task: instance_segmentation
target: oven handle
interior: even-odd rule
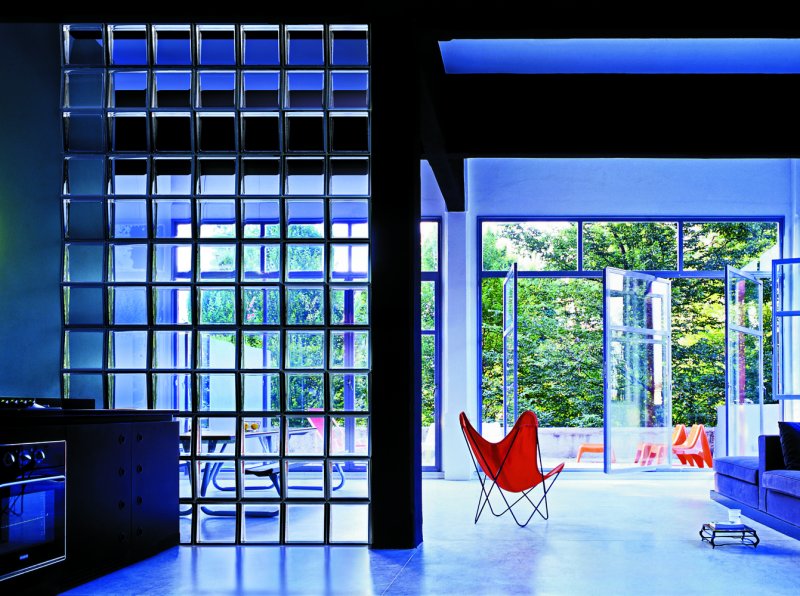
[[[0,489],[9,487],[35,483],[35,482],[50,481],[61,482],[65,482],[65,475],[58,475],[56,476],[50,476],[27,479],[19,481],[11,482],[0,484]]]

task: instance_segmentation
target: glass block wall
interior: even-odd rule
[[[181,541],[187,543],[360,543],[369,542],[370,398],[370,113],[369,30],[365,25],[236,25],[83,24],[62,26],[63,186],[63,396],[93,398],[98,407],[177,410],[180,424]]]

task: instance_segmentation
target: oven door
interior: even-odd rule
[[[35,478],[27,478],[0,484],[0,581],[65,559],[66,552],[65,529],[65,477],[61,475]]]

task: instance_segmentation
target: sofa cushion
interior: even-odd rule
[[[800,500],[800,470],[775,470],[763,473],[761,481],[763,488],[795,496]]]
[[[790,470],[800,470],[800,423],[787,422],[779,421],[779,432],[785,467]]]
[[[758,480],[758,475],[759,461],[757,456],[731,456],[727,457],[719,457],[714,460],[714,468],[717,473],[732,477],[752,484],[757,484]]]
[[[758,508],[759,504],[759,487],[755,484],[737,479],[723,474],[718,473],[714,475],[714,484],[716,492],[730,498],[754,508]]]
[[[800,527],[800,499],[794,497],[780,492],[769,490],[765,491],[765,505],[764,510],[769,514],[781,520],[795,525]]]

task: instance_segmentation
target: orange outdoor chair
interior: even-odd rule
[[[696,465],[701,468],[706,464],[709,468],[713,468],[713,459],[708,439],[702,424],[696,424],[691,427],[688,437],[684,443],[673,447],[673,451],[683,463],[688,463],[693,466]]]
[[[638,463],[643,466],[663,463],[666,453],[666,449],[664,444],[654,443],[645,443],[640,443],[635,455],[634,463]],[[681,445],[687,440],[687,436],[686,429],[684,424],[677,424],[673,431],[671,439],[671,444],[673,447]],[[676,454],[682,463],[686,463],[684,456]]]
[[[527,411],[522,413],[507,436],[495,444],[483,438],[470,423],[465,413],[461,412],[459,418],[461,426],[470,454],[481,484],[481,491],[474,520],[476,524],[488,502],[492,515],[498,517],[509,511],[519,527],[525,527],[537,512],[545,521],[549,517],[547,494],[564,466],[563,462],[548,472],[543,472],[541,452],[538,440],[538,419],[533,412]],[[512,508],[525,499],[533,508],[532,514],[522,524]],[[505,503],[505,509],[497,513],[490,501],[490,496],[495,487]],[[536,504],[529,495],[533,489],[541,485],[543,494]],[[521,496],[510,502],[515,497],[507,497],[505,493],[521,493]]]

